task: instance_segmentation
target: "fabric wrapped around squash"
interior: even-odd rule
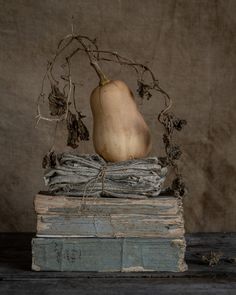
[[[128,198],[140,198],[155,197],[160,194],[165,178],[167,172],[167,168],[160,165],[157,157],[149,157],[141,159],[137,159],[114,163],[108,163],[104,161],[104,159],[97,155],[77,155],[65,153],[57,156],[56,166],[47,170],[44,176],[44,180],[50,192],[57,195],[61,194],[66,195],[86,197],[93,196],[104,196]]]

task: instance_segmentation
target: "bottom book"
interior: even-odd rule
[[[108,272],[132,272],[155,271],[167,271],[178,272],[185,271],[187,267],[184,260],[185,252],[185,242],[184,238],[177,239],[157,238],[36,238],[32,240],[32,269],[36,271],[85,271]]]

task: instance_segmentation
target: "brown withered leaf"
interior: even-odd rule
[[[183,119],[175,118],[173,122],[173,124],[174,128],[178,131],[181,131],[184,126],[187,125],[187,121]]]
[[[49,102],[49,106],[50,114],[53,116],[61,116],[61,115],[65,114],[67,105],[66,102],[66,97],[59,89],[55,84],[51,84],[51,91],[49,94],[48,98]]]
[[[143,81],[139,80],[137,81],[138,87],[137,92],[140,97],[143,98],[147,99],[148,101],[152,96],[152,95],[150,91],[153,88],[149,85],[144,83]]]
[[[181,157],[182,153],[182,151],[181,151],[179,146],[178,145],[172,144],[173,145],[169,145],[166,149],[168,157],[171,160],[177,160]]]
[[[183,127],[187,124],[187,121],[183,119],[178,118],[172,113],[166,113],[168,114],[163,114],[161,117],[161,122],[165,127],[167,131],[168,134],[172,134],[175,128],[177,131],[181,131]]]
[[[44,169],[49,168],[54,168],[56,166],[57,158],[56,153],[53,151],[48,152],[43,158],[42,165],[42,166]]]
[[[78,117],[75,113],[74,115],[69,109],[67,119],[67,126],[68,134],[67,141],[67,145],[73,148],[74,149],[78,147],[80,139],[81,140],[89,140],[89,133],[87,128],[85,125],[82,120],[83,116],[79,113],[78,112]]]
[[[211,252],[201,256],[201,259],[203,263],[207,264],[212,267],[220,263],[221,258],[222,260],[223,253],[221,252],[217,252],[211,251]]]
[[[172,191],[174,192],[175,196],[180,197],[184,196],[186,192],[186,187],[184,182],[182,178],[177,176],[173,181],[171,187]]]
[[[78,113],[78,132],[80,140],[84,141],[88,141],[89,139],[89,132],[86,126],[83,122],[82,119],[84,116],[81,115],[81,113]]]
[[[71,111],[68,111],[67,120],[67,126],[68,134],[67,141],[67,145],[73,148],[74,149],[78,147],[79,140],[78,127],[78,122],[75,114],[72,114]]]
[[[158,157],[158,162],[161,166],[162,167],[167,167],[169,164],[168,158],[166,157]]]

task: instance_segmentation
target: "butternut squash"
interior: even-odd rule
[[[102,85],[101,84],[93,90],[90,99],[90,103],[93,116],[93,140],[95,151],[107,161],[113,162],[124,161],[129,159],[140,158],[147,156],[151,148],[151,138],[149,129],[137,107],[132,92],[124,82],[118,80],[108,81]]]

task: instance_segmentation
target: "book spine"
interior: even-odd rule
[[[37,215],[37,237],[43,236],[72,237],[159,237],[172,238],[183,237],[184,233],[184,224],[182,216],[161,216],[157,215],[129,214],[113,214],[105,216],[101,215],[84,215],[80,216],[76,215]]]
[[[111,238],[72,238],[68,239],[62,238],[37,238],[32,240],[32,255],[33,253],[32,269],[36,271],[86,271],[109,272],[121,271],[125,272],[160,271],[170,271],[177,272],[186,270],[186,265],[184,261],[185,245],[185,239],[145,238],[119,238],[115,239]]]
[[[143,200],[124,199],[118,198],[99,198],[89,197],[85,198],[77,197],[55,196],[42,195],[38,194],[40,195],[36,195],[34,203],[35,207],[36,214],[49,214],[84,215],[98,215],[121,214],[130,214],[159,215],[169,216],[178,214],[182,209],[182,205],[181,201],[176,198],[172,197],[165,197],[151,198]]]

